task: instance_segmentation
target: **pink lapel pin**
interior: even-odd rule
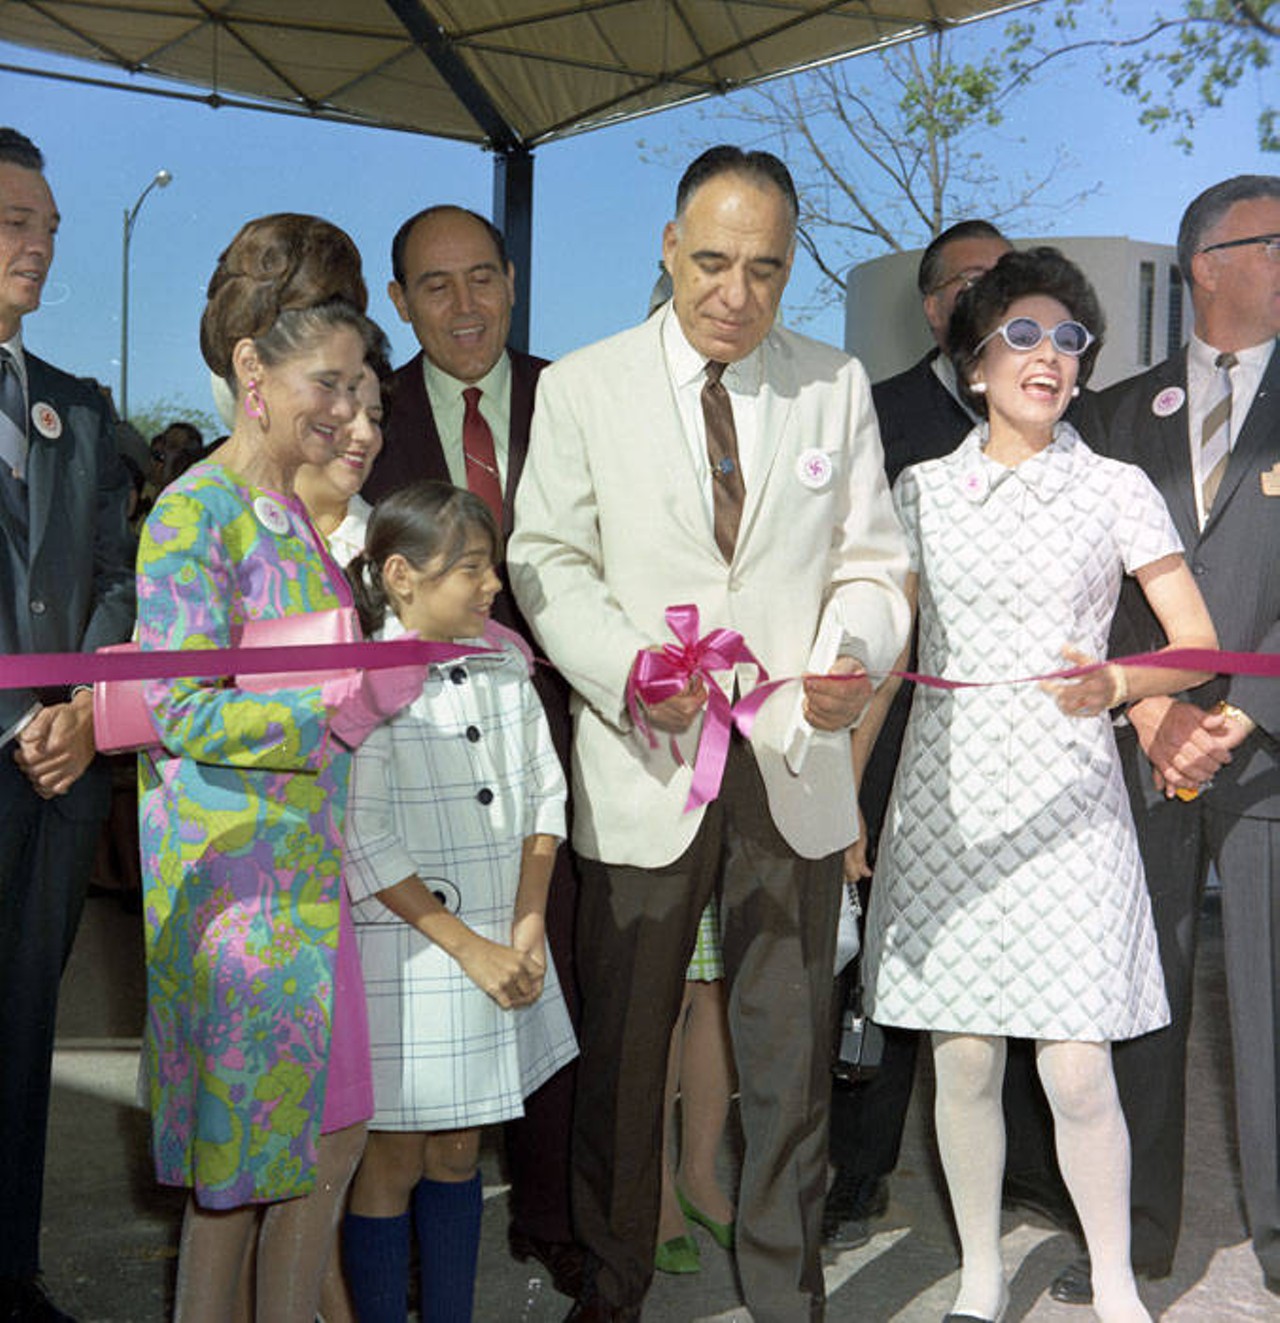
[[[32,422],[39,434],[47,440],[56,440],[62,435],[63,425],[60,416],[51,405],[43,401],[39,401],[33,404],[31,411]]]
[[[1178,412],[1182,407],[1186,398],[1185,392],[1180,386],[1170,386],[1159,392],[1154,398],[1151,405],[1152,413],[1159,418],[1166,418]]]
[[[826,453],[817,449],[807,449],[799,457],[797,464],[797,474],[801,483],[810,490],[821,490],[830,483],[833,473],[832,461]]]

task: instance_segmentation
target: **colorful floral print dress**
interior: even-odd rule
[[[218,1209],[297,1196],[311,1188],[327,1083],[339,915],[343,826],[350,756],[330,734],[318,685],[254,695],[218,681],[151,681],[146,692],[167,748],[140,757],[142,853],[149,985],[145,1061],[158,1180],[193,1187],[202,1206]],[[339,571],[318,545],[300,502],[244,484],[214,462],[197,465],[162,494],[145,526],[138,557],[139,637],[143,649],[227,647],[242,622],[342,606]]]

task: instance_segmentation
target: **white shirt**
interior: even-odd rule
[[[706,358],[690,344],[670,304],[657,315],[662,316],[661,339],[668,372],[690,455],[701,488],[710,526],[714,529],[714,497],[701,396],[706,380]],[[733,414],[744,487],[749,493],[754,472],[758,475],[765,347],[763,343],[741,360],[727,365],[721,380],[729,396]]]
[[[472,385],[480,389],[479,411],[491,429],[502,490],[506,489],[510,420],[511,372],[509,355],[504,351],[488,373],[474,383],[466,383],[446,373],[423,354],[424,380],[448,470],[455,486],[468,487],[462,435],[465,406],[462,393]]]
[[[1202,492],[1205,475],[1201,471],[1201,443],[1204,420],[1217,397],[1215,384],[1219,370],[1215,363],[1219,351],[1193,334],[1188,344],[1187,373],[1189,440],[1198,520],[1202,528],[1205,522]],[[1236,351],[1236,364],[1230,371],[1232,390],[1232,403],[1230,416],[1229,449],[1233,449],[1270,360],[1276,341],[1272,338],[1260,344]]]
[[[24,399],[29,399],[26,369],[20,329],[13,337],[3,342],[3,348],[9,352],[17,369],[18,375],[23,387]],[[15,739],[41,709],[41,704],[37,702],[27,711],[8,729],[0,732],[0,749],[4,748],[11,740]]]
[[[954,365],[946,352],[941,352],[932,359],[931,367],[935,376],[947,392],[973,421],[977,425],[985,420],[967,404],[960,394]]]
[[[326,539],[330,552],[341,567],[346,568],[358,553],[363,552],[367,525],[373,509],[360,495],[353,495],[349,500],[345,517]]]

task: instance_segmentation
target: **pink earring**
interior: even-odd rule
[[[251,378],[247,384],[244,402],[245,415],[260,422],[266,417],[266,408],[256,380]]]

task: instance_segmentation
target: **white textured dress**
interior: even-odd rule
[[[371,1130],[420,1131],[476,1127],[523,1115],[523,1100],[578,1053],[553,961],[549,958],[543,992],[533,1006],[505,1011],[469,979],[457,962],[381,904],[374,894],[417,873],[469,927],[491,940],[509,944],[524,839],[532,834],[565,835],[565,781],[525,659],[513,646],[496,657],[481,656],[430,668],[422,696],[370,735],[356,754],[347,822],[347,874],[368,999],[375,1110]],[[389,621],[382,638],[403,634],[398,622]]]
[[[1091,1041],[1132,1038],[1168,1023],[1168,1012],[1149,900],[1109,716],[1070,718],[1035,683],[948,691],[917,686],[872,887],[867,948],[868,1014],[879,1023],[974,1034]],[[1005,680],[1059,670],[1064,644],[1103,658],[1123,574],[1182,549],[1163,500],[1139,468],[1095,455],[1068,424],[1059,424],[1049,448],[1009,470],[982,454],[985,429],[975,429],[952,455],[905,469],[894,495],[919,580],[920,671],[956,680]]]

